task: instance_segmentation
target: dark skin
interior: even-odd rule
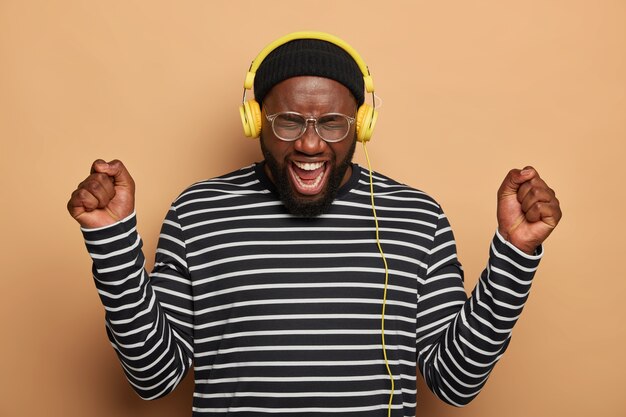
[[[544,181],[533,167],[527,166],[523,170],[513,169],[508,173],[500,187],[497,194],[498,203],[497,210],[498,230],[503,237],[519,249],[528,254],[533,254],[538,246],[548,237],[559,222],[562,216],[559,201],[556,197],[555,193]]]
[[[534,168],[528,166],[521,170],[513,169],[507,174],[497,192],[497,210],[498,230],[505,239],[525,253],[533,254],[538,246],[544,242],[558,224],[562,216],[559,202],[554,192],[545,182]],[[312,126],[308,127],[304,135],[294,142],[285,142],[275,138],[270,127],[263,116],[262,133],[265,147],[280,165],[286,164],[294,194],[304,201],[320,199],[325,190],[329,175],[339,161],[343,160],[350,151],[354,137],[353,127],[347,138],[337,143],[326,143],[318,137]],[[67,205],[69,213],[83,228],[94,228],[108,226],[130,215],[134,210],[135,183],[123,163],[117,160],[106,162],[100,159],[92,164],[90,174],[73,192]],[[315,117],[327,112],[337,112],[354,116],[356,104],[353,96],[344,86],[331,80],[318,77],[294,77],[276,85],[265,98],[264,111],[276,112],[288,110]],[[304,186],[294,183],[298,170],[288,166],[295,163],[316,163],[324,167],[318,169],[322,176],[319,186]],[[344,184],[350,178],[351,168],[347,168],[339,184]]]
[[[275,136],[270,122],[262,124],[261,145],[266,160],[265,169],[266,173],[276,186],[279,194],[288,209],[292,214],[310,217],[319,215],[326,211],[335,197],[338,189],[347,182],[352,173],[351,160],[353,155],[355,142],[355,125],[352,124],[347,136],[339,142],[326,142],[319,137],[311,122],[302,136],[293,142],[286,142]],[[328,113],[339,113],[354,117],[356,110],[356,101],[346,87],[336,81],[319,77],[306,76],[290,78],[274,86],[264,99],[263,106],[264,121],[266,115],[286,111],[294,111],[309,117],[316,117]]]
[[[285,111],[294,111],[307,116],[316,117],[326,113],[340,113],[354,117],[356,110],[356,102],[352,95],[346,87],[331,79],[309,76],[290,78],[276,85],[266,96],[263,103],[263,112],[269,114]],[[351,150],[355,137],[355,128],[354,123],[346,138],[339,142],[329,143],[320,138],[311,124],[300,138],[292,142],[286,142],[275,137],[270,124],[263,117],[262,134],[265,149],[283,166],[290,165],[295,162],[306,163],[324,163],[323,183],[328,182],[328,175],[335,167],[330,165],[333,160],[340,161],[344,160]],[[296,175],[288,166],[290,179],[294,193],[300,198],[306,200],[313,200],[319,198],[319,193],[313,193],[308,190],[299,188],[292,177]],[[351,174],[351,168],[347,169],[340,182],[340,186],[346,183]],[[271,172],[266,166],[266,173],[275,182]]]
[[[106,161],[99,159],[92,164],[89,176],[78,185],[67,204],[67,208],[71,216],[84,228],[96,228],[108,226],[128,216],[134,211],[135,189],[135,182],[122,162],[118,160]]]

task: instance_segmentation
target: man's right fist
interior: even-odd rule
[[[110,225],[130,215],[134,210],[134,202],[135,184],[129,173],[121,161],[115,160],[108,162],[98,159],[92,165],[90,174],[77,188],[72,194],[67,206],[70,215],[84,228],[96,228]]]

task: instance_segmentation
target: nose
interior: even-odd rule
[[[320,137],[314,127],[314,121],[307,121],[305,131],[302,136],[295,141],[294,146],[295,150],[308,155],[315,155],[323,152],[327,145],[325,141]]]

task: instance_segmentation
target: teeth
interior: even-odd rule
[[[324,162],[306,163],[305,163],[294,161],[294,164],[299,168],[308,171],[312,171],[321,168],[324,164]]]

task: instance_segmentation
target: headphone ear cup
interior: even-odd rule
[[[366,142],[370,140],[373,134],[373,130],[378,116],[378,112],[371,106],[367,104],[362,104],[359,108],[356,119],[356,128],[357,140],[360,142]]]
[[[260,105],[254,100],[249,100],[240,105],[239,110],[245,136],[251,138],[258,138],[260,135],[262,123]]]

